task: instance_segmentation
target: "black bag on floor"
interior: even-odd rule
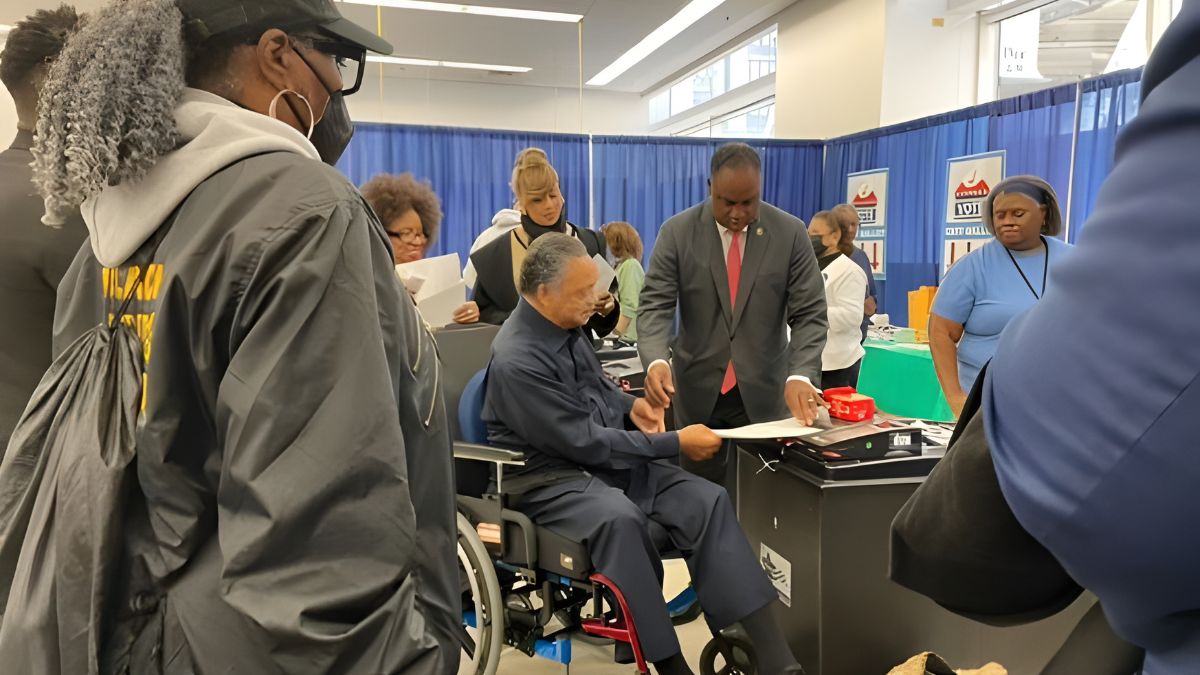
[[[1083,591],[1051,553],[1029,534],[1015,518],[1001,491],[987,442],[981,408],[985,366],[970,394],[945,456],[899,512],[892,524],[890,579],[929,598],[953,612],[984,623],[999,626],[1017,625],[1049,617],[1071,604]]]
[[[0,467],[0,663],[4,672],[46,675],[99,674],[102,648],[128,649],[128,645],[105,645],[108,636],[140,632],[140,627],[116,624],[149,620],[117,609],[123,559],[125,494],[135,485],[135,432],[142,401],[144,358],[142,342],[122,320],[140,289],[135,289],[116,312],[111,325],[99,325],[83,335],[55,360],[40,383],[13,434]]]

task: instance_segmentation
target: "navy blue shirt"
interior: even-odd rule
[[[857,264],[866,273],[867,279],[867,292],[866,297],[878,300],[875,277],[870,260],[865,252],[862,248],[855,246],[850,259]],[[864,339],[870,324],[869,317],[864,316],[861,328]]]
[[[622,391],[606,377],[591,345],[581,330],[566,331],[549,321],[522,299],[494,340],[487,376],[482,417],[487,425],[490,443],[525,452],[527,464],[511,473],[516,476],[538,474],[538,487],[575,478],[589,472],[625,472],[655,460],[676,457],[680,449],[677,433],[647,434],[635,429],[628,417],[636,398]]]

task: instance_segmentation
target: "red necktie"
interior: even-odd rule
[[[731,309],[735,308],[740,280],[742,258],[739,243],[741,232],[731,232],[732,239],[727,259],[727,272],[729,283]],[[737,385],[737,381],[732,360],[729,361],[721,388],[721,395],[727,394]]]

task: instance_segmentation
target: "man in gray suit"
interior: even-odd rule
[[[827,324],[823,281],[804,222],[761,200],[761,159],[750,146],[738,143],[721,146],[712,157],[709,200],[670,218],[660,230],[646,277],[638,318],[640,355],[647,372],[646,389],[650,404],[666,408],[674,400],[676,425],[703,423],[717,429],[784,418],[789,414],[810,425],[824,403],[818,388]],[[732,466],[725,448],[710,460],[698,463],[681,456],[681,464],[690,471],[732,489]],[[672,335],[678,310],[678,328]]]

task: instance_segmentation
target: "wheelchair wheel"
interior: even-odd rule
[[[708,642],[702,652],[700,660],[700,675],[753,675],[758,671],[753,648],[749,641],[741,637],[717,636]]]
[[[460,669],[459,673],[469,673],[473,675],[494,675],[497,671],[501,653],[504,647],[504,611],[500,587],[493,562],[473,525],[461,513],[457,515],[458,543],[458,554],[461,572],[470,588],[470,598],[464,597],[464,621],[470,634],[475,641],[475,649],[469,669]]]

